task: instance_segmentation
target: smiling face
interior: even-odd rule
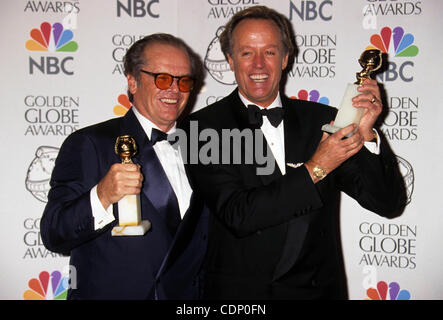
[[[272,20],[256,19],[244,19],[235,28],[233,32],[233,37],[232,56],[228,54],[228,61],[232,70],[235,74],[240,93],[252,102],[263,107],[269,106],[277,96],[282,72],[286,68],[288,61],[288,53],[285,53],[280,33],[276,24]]]
[[[152,122],[165,132],[172,128],[176,120],[184,109],[188,100],[190,93],[186,93],[179,91],[176,78],[173,82],[170,88],[163,90],[157,88],[154,82],[154,77],[144,73],[140,73],[140,79],[138,84],[133,75],[127,76],[129,91],[134,95],[134,105],[141,114]],[[191,70],[189,58],[185,51],[171,45],[160,43],[155,43],[148,46],[143,53],[147,62],[141,69],[154,73],[167,73],[176,76],[191,75]]]

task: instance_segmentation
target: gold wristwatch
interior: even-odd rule
[[[320,166],[317,164],[316,163],[312,170],[313,172],[313,174],[318,181],[322,180],[323,179],[327,176],[327,172]]]

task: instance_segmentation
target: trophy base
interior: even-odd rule
[[[326,124],[322,126],[321,130],[328,133],[333,134],[343,128],[335,126],[334,125]],[[352,132],[345,136],[346,137],[348,138],[353,136],[354,132]]]
[[[112,236],[142,236],[151,228],[151,224],[149,220],[143,220],[139,225],[129,226],[115,226],[112,230]]]

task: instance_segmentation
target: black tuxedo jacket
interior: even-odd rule
[[[140,195],[142,219],[149,219],[153,227],[143,236],[111,237],[111,230],[118,222],[118,206],[114,204],[114,214],[117,220],[100,230],[95,231],[90,202],[90,191],[108,171],[111,165],[121,161],[114,151],[115,137],[130,134],[136,141],[139,151],[133,160],[141,165],[151,167],[145,174],[144,183],[155,181],[155,187],[170,192],[172,188],[156,155],[146,164],[145,154],[153,151],[152,145],[131,109],[124,117],[111,120],[76,131],[66,139],[61,148],[51,177],[51,189],[48,196],[48,202],[41,220],[41,235],[44,245],[52,251],[70,254],[70,264],[75,268],[71,278],[76,288],[72,284],[68,295],[69,299],[195,299],[199,297],[200,273],[207,242],[207,229],[208,211],[194,192],[190,206],[174,236],[169,231],[157,200],[144,188]]]
[[[386,142],[381,142],[381,155],[374,155],[364,148],[317,184],[313,183],[305,166],[294,168],[287,166],[285,175],[281,174],[277,164],[272,175],[257,175],[258,160],[251,164],[192,164],[188,165],[194,185],[204,196],[211,210],[207,259],[205,265],[205,297],[209,299],[285,299],[346,298],[346,293],[338,227],[338,217],[340,192],[343,191],[358,201],[360,205],[382,216],[391,217],[402,211],[405,199],[405,189],[394,154],[390,150]],[[321,126],[335,118],[336,109],[315,103],[282,97],[284,113],[285,162],[295,164],[308,161],[318,145],[322,135]],[[247,111],[235,90],[229,96],[189,116],[182,127],[189,131],[191,126],[197,123],[199,132],[207,128],[215,129],[221,136],[223,129],[258,129],[249,125]],[[220,148],[220,154],[228,150]]]

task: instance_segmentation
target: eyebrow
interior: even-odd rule
[[[175,78],[182,77],[193,77],[192,73],[186,73],[182,75],[174,75],[168,72],[161,71],[157,72],[153,72],[145,69],[146,68],[142,68],[139,70],[143,73],[145,73],[158,74],[156,75],[162,74],[166,74],[171,76]]]
[[[279,45],[269,45],[264,47],[262,48],[264,49],[279,49]],[[242,46],[237,49],[240,50],[244,50],[250,48],[255,48],[255,47],[247,45],[243,46]]]

